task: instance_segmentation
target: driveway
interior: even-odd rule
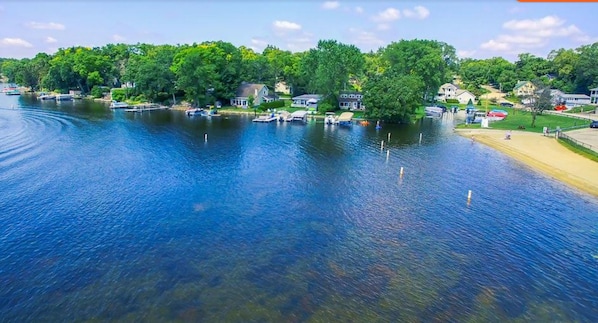
[[[575,140],[581,142],[584,147],[589,148],[597,152],[598,152],[598,129],[594,128],[585,128],[581,129],[575,130],[565,132],[565,134]]]

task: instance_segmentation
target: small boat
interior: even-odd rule
[[[335,120],[336,124],[344,126],[348,126],[352,125],[352,118],[354,114],[353,112],[344,112]]]
[[[444,110],[442,107],[431,106],[429,107],[425,107],[425,113],[427,117],[434,117],[432,118],[438,117],[442,117]]]
[[[274,121],[275,121],[279,118],[273,113],[269,113],[271,114],[263,114],[252,120],[253,122],[257,122],[268,123]]]
[[[7,95],[19,95],[21,94],[19,89],[15,88],[9,88],[2,91]]]
[[[69,94],[57,94],[55,97],[56,101],[69,101],[73,100],[73,96]]]
[[[278,120],[281,122],[291,121],[292,117],[291,118],[291,113],[290,113],[287,111],[283,110],[278,112]]]
[[[50,100],[54,100],[56,96],[51,94],[42,93],[41,92],[39,97],[38,95],[38,99],[43,101]]]
[[[187,109],[185,112],[187,116],[195,116],[199,115],[199,116],[207,114],[205,110],[206,109],[200,108],[190,108],[192,109]]]
[[[336,120],[335,117],[335,113],[333,112],[326,112],[325,120],[324,121],[325,125],[334,125]]]
[[[128,108],[130,106],[127,103],[123,102],[121,102],[113,100],[110,105],[110,109]]]
[[[292,113],[291,114],[290,118],[289,118],[285,121],[294,122],[302,122],[306,123],[307,121],[307,116],[309,113],[309,111],[303,110],[299,110]]]

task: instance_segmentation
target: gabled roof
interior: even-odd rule
[[[291,98],[294,100],[299,99],[303,99],[307,100],[312,99],[321,100],[321,98],[322,96],[318,94],[306,94],[298,96]]]
[[[586,99],[590,100],[590,97],[584,94],[563,94],[562,93],[561,98],[569,98]]]
[[[237,90],[236,95],[236,97],[248,97],[251,95],[255,95],[256,89],[258,93],[262,88],[266,86],[265,84],[243,83],[245,84],[241,84]]]
[[[465,90],[457,90],[456,92],[456,96],[460,96],[460,95],[468,93],[470,95],[475,98],[475,95],[470,92],[471,91]]]
[[[457,89],[459,89],[457,88],[459,87],[454,84],[450,83],[446,83],[442,85],[441,84],[440,89],[443,89],[449,87],[453,87]]]
[[[524,86],[529,83],[531,82],[529,81],[518,81],[515,86],[513,90],[516,90]]]

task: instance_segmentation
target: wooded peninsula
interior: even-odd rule
[[[485,90],[479,86],[489,84],[510,92],[517,82],[522,80],[539,82],[548,87],[568,93],[589,94],[589,89],[598,85],[598,42],[577,48],[552,50],[546,58],[523,52],[513,64],[500,56],[487,59],[458,58],[454,47],[440,41],[415,39],[393,42],[375,52],[363,53],[355,46],[332,40],[320,40],[315,48],[302,52],[289,52],[270,45],[260,53],[244,46],[237,47],[230,43],[221,41],[210,41],[185,45],[113,44],[93,48],[81,47],[62,48],[52,55],[40,52],[33,58],[16,59],[0,58],[0,73],[11,82],[30,88],[35,91],[44,90],[66,93],[70,90],[77,90],[98,97],[112,88],[120,88],[127,84],[127,97],[142,101],[170,103],[174,95],[200,106],[217,101],[228,102],[242,82],[263,83],[273,90],[277,82],[285,82],[291,89],[294,96],[315,92],[324,96],[321,106],[324,110],[337,108],[340,90],[353,90],[363,92],[367,116],[400,122],[408,120],[422,103],[433,101],[441,85],[451,81],[458,75],[463,88],[479,97]]]

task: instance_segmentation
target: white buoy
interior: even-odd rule
[[[390,141],[391,137],[391,133],[389,131],[388,135],[388,139],[386,140]]]
[[[391,151],[387,150],[387,155],[386,153],[387,156],[386,157],[388,161],[389,157],[390,152]]]
[[[472,195],[472,191],[470,189],[468,192],[468,201],[471,200]]]
[[[419,144],[421,144],[422,140],[422,138],[423,134],[421,133],[420,132],[419,140]]]
[[[385,149],[384,148],[384,141],[381,141],[381,150]]]
[[[400,169],[400,177],[402,178],[404,174],[404,169],[402,166]]]
[[[208,140],[208,134],[206,133],[205,132],[204,137],[205,142],[209,141]]]

